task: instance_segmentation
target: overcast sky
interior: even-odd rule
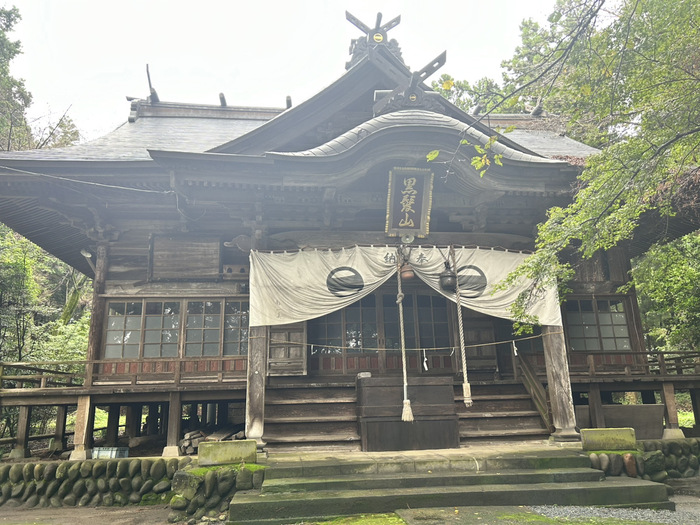
[[[526,17],[544,21],[556,0],[306,0],[294,2],[275,0],[216,1],[154,0],[18,0],[3,3],[19,7],[22,19],[10,37],[22,41],[23,54],[12,62],[11,74],[24,79],[35,100],[30,116],[59,118],[67,109],[85,138],[93,139],[114,129],[127,119],[130,108],[125,96],[145,97],[149,94],[145,64],[150,64],[151,79],[162,101],[218,104],[218,92],[224,92],[229,105],[282,107],[288,94],[296,105],[334,81],[344,72],[350,40],[363,34],[344,19],[346,9],[372,28],[378,11],[383,13],[382,24],[401,14],[401,23],[388,34],[399,41],[406,64],[417,71],[446,49],[448,62],[431,80],[446,72],[456,78],[474,81],[486,75],[500,80],[500,61],[510,57],[519,42],[519,23]]]

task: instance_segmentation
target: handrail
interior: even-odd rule
[[[550,432],[554,430],[549,413],[549,406],[547,400],[547,394],[542,384],[539,380],[532,366],[524,355],[517,355],[516,359],[522,373],[522,382],[532,399],[544,423]]]

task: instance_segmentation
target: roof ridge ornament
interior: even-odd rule
[[[400,83],[393,91],[379,90],[375,91],[375,103],[373,107],[374,116],[404,109],[423,109],[440,113],[444,113],[444,108],[440,102],[441,96],[436,91],[425,91],[420,84],[446,63],[446,51],[443,52],[421,69],[412,73],[406,80]]]
[[[346,19],[359,29],[365,34],[365,38],[352,39],[349,52],[352,56],[349,62],[346,63],[346,70],[350,68],[363,57],[367,55],[369,49],[381,45],[387,46],[392,53],[403,63],[401,51],[397,41],[394,39],[388,40],[387,35],[388,31],[395,27],[400,23],[401,17],[400,15],[383,25],[381,24],[382,16],[382,12],[378,12],[374,28],[369,27],[349,12],[346,10]]]

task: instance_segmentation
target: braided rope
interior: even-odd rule
[[[459,331],[460,346],[463,378],[463,398],[465,406],[468,407],[474,405],[471,397],[471,388],[468,381],[466,355],[466,350],[464,338],[464,330],[460,292],[459,285],[458,270],[455,251],[452,245],[450,247],[450,255],[452,259],[452,264],[455,275],[456,287],[455,291],[457,306],[457,312]]]
[[[407,373],[406,352],[405,337],[404,320],[403,303],[404,295],[402,291],[402,286],[401,267],[403,258],[399,249],[399,257],[397,257],[397,279],[398,287],[397,302],[399,311],[400,333],[402,363],[403,379],[403,400],[402,421],[410,422],[414,420],[407,390]]]

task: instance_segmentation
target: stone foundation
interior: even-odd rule
[[[620,452],[608,451],[590,454],[591,463],[592,467],[603,471],[609,476],[615,476],[624,475],[632,477],[638,477],[657,482],[663,482],[670,478],[688,478],[697,476],[700,470],[700,438],[686,438],[669,440],[649,440],[637,441],[637,452]]]

